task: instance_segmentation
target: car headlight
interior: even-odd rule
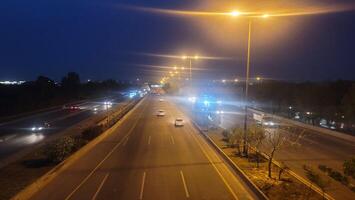
[[[32,127],[31,130],[34,131],[36,130],[36,127]]]

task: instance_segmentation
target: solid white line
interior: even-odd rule
[[[209,161],[219,176],[234,198],[234,199],[238,200],[238,198],[235,192],[234,191],[223,176],[216,166],[213,162],[211,158],[206,151],[200,142],[198,138],[197,140],[197,136],[195,136],[192,132],[188,131],[189,133],[198,145],[203,153]]]
[[[99,193],[105,182],[109,175],[109,173],[107,173],[104,178],[103,180],[99,186],[97,190],[92,198],[92,200],[95,200],[97,197]]]
[[[182,171],[180,169],[180,173],[182,180],[185,192],[187,198],[189,198],[189,194],[185,180],[184,176]]]
[[[148,145],[150,145],[151,141],[151,136],[149,136],[148,141]]]
[[[140,193],[139,199],[143,199],[144,186],[145,184],[146,172],[144,172],[143,175],[142,179],[142,183]]]
[[[172,144],[176,144],[175,143],[173,136],[171,136],[171,140]]]
[[[104,161],[108,159],[119,146],[123,143],[124,139],[122,140],[114,146],[111,150],[103,159],[80,183],[65,199],[66,200],[70,199],[79,188],[93,175],[96,171],[104,162]],[[129,136],[132,132],[138,123],[138,122],[141,117],[143,112],[141,112],[141,113],[128,132],[128,134],[124,138],[129,137]],[[145,110],[146,106],[142,108]],[[133,109],[132,111],[134,111]]]

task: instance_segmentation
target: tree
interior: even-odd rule
[[[228,136],[226,137],[229,147],[233,148],[236,147],[238,151],[238,154],[241,154],[241,146],[243,139],[243,130],[240,128],[235,128],[226,132],[224,132],[224,135]]]
[[[304,130],[299,134],[290,134],[290,133],[280,129],[272,129],[274,130],[266,131],[266,141],[271,149],[269,154],[268,167],[268,174],[269,178],[272,178],[271,168],[272,166],[272,162],[276,151],[277,151],[286,146],[288,147],[293,146],[300,145],[299,142],[300,138],[302,138],[304,134]]]
[[[257,167],[259,168],[260,158],[260,148],[265,139],[266,138],[264,129],[258,126],[250,126],[248,130],[248,141],[249,139],[248,143],[255,148],[256,159],[257,163]]]

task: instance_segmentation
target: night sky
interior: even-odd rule
[[[247,35],[247,20],[212,16],[204,17],[173,15],[143,11],[136,7],[149,7],[182,10],[229,11],[235,8],[241,8],[246,11],[258,10],[297,9],[331,5],[336,6],[331,0],[303,1],[287,4],[282,1],[254,1],[234,1],[237,3],[224,3],[232,1],[217,0],[219,5],[213,1],[169,0],[59,0],[55,1],[41,0],[30,1],[26,0],[6,0],[0,2],[0,80],[31,80],[42,74],[58,81],[66,72],[77,71],[83,79],[101,80],[109,78],[125,80],[139,78],[146,80],[154,80],[166,74],[166,69],[156,66],[169,66],[185,64],[181,59],[147,56],[145,53],[177,55],[188,54],[221,58],[214,60],[199,60],[194,63],[194,76],[203,79],[215,79],[244,77]],[[272,17],[266,20],[253,20],[251,59],[252,75],[273,79],[294,80],[317,80],[355,79],[355,12],[350,9],[341,11],[306,16]],[[344,0],[336,2],[340,4],[353,2]]]

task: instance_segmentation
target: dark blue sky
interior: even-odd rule
[[[244,22],[235,22],[233,30],[223,29],[234,22],[229,21],[222,25],[210,18],[196,19],[189,17],[174,16],[124,9],[119,4],[176,9],[196,9],[197,3],[191,4],[192,1],[182,0],[159,1],[155,0],[123,0],[119,1],[97,0],[65,0],[57,1],[39,0],[35,1],[21,0],[9,0],[0,2],[0,80],[11,79],[33,79],[42,74],[58,80],[68,71],[77,71],[83,79],[132,79],[137,77],[150,79],[164,75],[155,68],[139,67],[139,65],[164,65],[181,64],[182,60],[143,56],[138,53],[177,54],[184,52],[209,56],[234,58],[223,60],[196,61],[195,66],[201,70],[195,70],[196,77],[218,79],[244,75],[247,26]],[[267,22],[257,22],[253,24],[252,57],[252,74],[275,79],[304,80],[355,79],[355,22],[355,12],[346,12],[271,20]]]

